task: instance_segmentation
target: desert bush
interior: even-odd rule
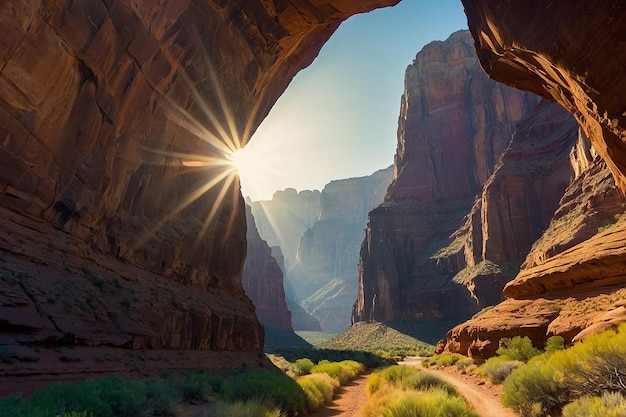
[[[548,339],[544,351],[549,354],[557,351],[564,350],[565,348],[564,341],[563,337],[559,336],[553,336],[549,338]]]
[[[182,395],[187,400],[198,400],[207,401],[211,395],[218,393],[223,382],[223,378],[219,376],[209,374],[202,371],[195,371],[186,375],[185,381],[182,386]]]
[[[482,365],[480,366],[478,371],[480,375],[489,379],[492,383],[501,384],[515,369],[524,364],[524,362],[510,359],[508,356],[497,356],[489,359]]]
[[[306,404],[305,395],[302,389],[295,380],[281,373],[264,371],[257,371],[255,372],[248,372],[238,375],[237,378],[231,381],[226,381],[222,384],[220,392],[220,399],[225,402],[232,403],[239,401],[244,402],[253,399],[263,400],[264,399],[270,399],[282,410],[289,415],[300,415],[306,413]]]
[[[227,403],[219,400],[215,405],[214,409],[215,411],[215,417],[231,417],[235,416],[240,417],[282,417],[283,415],[280,409],[263,403],[263,401],[255,399],[253,399],[246,401],[239,401],[232,403]]]
[[[314,374],[311,374],[298,378],[297,382],[303,390],[306,396],[307,407],[310,411],[314,411],[322,405],[332,402],[335,389],[339,387],[339,383],[336,379],[325,373],[318,373]]]
[[[616,392],[606,392],[600,397],[585,396],[567,405],[563,409],[563,417],[621,417],[626,416],[626,397],[620,393]]]
[[[461,354],[455,353],[444,353],[439,355],[434,355],[423,362],[424,367],[435,366],[446,367],[454,365],[460,360],[467,358]]]
[[[499,347],[496,353],[500,356],[506,356],[515,361],[528,362],[533,357],[541,354],[543,352],[533,346],[531,340],[527,337],[521,337],[517,336],[506,342],[505,345]]]
[[[555,370],[544,354],[532,359],[529,363],[514,370],[503,383],[502,403],[506,406],[514,409],[522,415],[527,416],[539,417],[558,412],[569,400],[570,396],[566,389],[554,379]]]
[[[299,370],[301,375],[305,375],[310,373],[315,364],[314,364],[312,360],[307,358],[303,358],[296,360],[295,364],[298,369]]]
[[[427,390],[431,388],[437,388],[445,391],[452,395],[458,395],[455,387],[433,374],[419,369],[400,365],[395,365],[373,373],[369,378],[366,390],[369,396],[374,395],[381,387],[390,386],[404,390]]]
[[[470,358],[469,357],[460,359],[456,362],[456,366],[458,370],[464,371],[467,369],[466,368],[474,364],[474,361]]]
[[[344,384],[358,375],[365,369],[364,365],[358,362],[350,360],[346,360],[339,362],[330,362],[326,360],[322,360],[310,370],[311,374],[318,373],[325,373],[338,380],[341,385],[345,385]]]
[[[450,394],[444,390],[438,389],[431,389],[427,391],[415,393],[406,393],[390,402],[384,409],[382,415],[385,417],[479,417],[476,413],[471,410],[462,398]]]
[[[306,397],[306,403],[309,411],[314,411],[322,405],[332,402],[335,389],[339,387],[339,383],[336,379],[325,373],[317,373],[306,375],[297,379],[297,382],[303,390]]]

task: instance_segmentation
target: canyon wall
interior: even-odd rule
[[[321,191],[299,191],[289,189],[276,192],[271,200],[251,202],[252,212],[262,220],[257,222],[261,236],[269,242],[278,242],[281,252],[291,254],[291,258],[285,258],[285,283],[289,307],[294,313],[294,329],[299,330],[323,330],[330,333],[337,333],[350,326],[350,307],[356,296],[358,255],[368,212],[382,201],[390,182],[393,169],[389,167],[367,176],[330,181]]]
[[[551,116],[568,117],[546,104],[539,104],[539,97],[507,87],[488,79],[480,67],[469,32],[461,31],[451,35],[447,41],[430,43],[417,55],[413,64],[407,68],[398,129],[398,143],[393,181],[383,204],[371,212],[361,252],[358,296],[353,311],[353,321],[459,321],[470,316],[499,295],[504,283],[515,275],[507,269],[518,267],[526,253],[511,245],[509,253],[503,251],[515,237],[509,221],[505,222],[498,207],[503,203],[527,215],[533,212],[533,205],[542,206],[541,197],[550,192],[551,180],[563,189],[568,184],[568,175],[555,168],[558,176],[537,185],[536,189],[547,189],[509,201],[500,196],[503,182],[490,182],[495,172],[505,170],[498,161],[503,152],[522,160],[514,163],[523,167],[527,162],[537,164],[537,172],[552,165],[542,162],[531,147],[516,149],[509,145],[518,125],[534,117],[543,120],[545,125],[535,129],[544,136],[556,129],[561,136],[568,136],[554,149],[572,147],[577,132],[573,120],[565,130],[548,124]],[[543,215],[551,210],[542,209],[528,218],[528,223],[518,230],[531,234],[549,222]],[[493,229],[494,236],[482,236],[481,214],[488,213],[484,226]],[[488,182],[485,202],[474,200]],[[491,282],[482,284],[465,277],[473,274]],[[517,181],[521,189],[534,177]],[[542,150],[545,140],[540,138],[535,149]],[[472,235],[466,249],[463,235]],[[457,274],[468,267],[475,268],[468,274]],[[492,257],[493,269],[483,263]],[[454,233],[465,221],[465,231]],[[493,246],[488,239],[500,239]],[[508,180],[516,179],[514,169]],[[466,216],[474,206],[474,215]],[[533,243],[527,238],[526,246]],[[477,285],[486,289],[471,288]]]
[[[225,154],[243,146],[297,71],[308,65],[341,22],[352,14],[394,4],[397,0],[338,0],[313,3],[306,1],[250,1],[243,4],[218,0],[189,0],[170,2],[112,0],[56,1],[21,0],[0,3],[0,182],[2,303],[0,313],[2,343],[11,359],[28,364],[1,363],[4,390],[20,390],[15,381],[43,381],[49,372],[69,378],[87,377],[93,370],[125,371],[136,367],[116,360],[114,366],[94,366],[94,360],[62,362],[67,347],[81,348],[188,349],[193,351],[232,350],[258,352],[263,346],[263,333],[240,283],[246,246],[244,203]],[[204,362],[189,352],[190,361],[167,362],[167,350],[162,361],[153,361],[150,369],[196,367]]]
[[[276,327],[287,330],[292,330],[291,315],[286,303],[283,282],[283,273],[278,262],[272,254],[272,250],[259,234],[250,207],[246,205],[247,235],[247,253],[243,269],[242,282],[243,288],[254,304],[257,317],[262,324]]]
[[[503,7],[501,2],[485,0],[463,0],[464,6],[482,65],[490,77],[507,84],[533,92],[560,104],[575,117],[595,149],[589,153],[578,145],[572,155],[572,163],[576,168],[576,179],[570,184],[548,229],[534,245],[517,277],[504,288],[504,302],[450,331],[442,348],[469,354],[478,359],[493,355],[501,339],[518,335],[530,336],[536,346],[542,346],[550,335],[559,334],[568,342],[583,338],[588,334],[609,328],[626,319],[625,296],[623,267],[626,263],[624,211],[626,207],[622,193],[625,189],[624,104],[626,89],[623,74],[625,50],[620,36],[626,28],[626,7],[619,1],[584,1],[573,3],[567,1],[510,3]]]
[[[368,176],[331,181],[322,189],[319,211],[319,219],[302,234],[297,253],[297,261],[289,271],[289,280],[296,290],[296,297],[302,301],[302,305],[310,314],[318,319],[323,330],[329,333],[339,333],[350,326],[351,305],[356,297],[358,286],[358,261],[360,244],[363,238],[368,212],[382,202],[392,177],[393,168],[378,171]]]

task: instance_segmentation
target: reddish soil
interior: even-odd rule
[[[454,367],[438,368],[428,368],[427,372],[431,372],[453,384],[474,410],[482,417],[519,417],[519,415],[510,409],[504,407],[501,403],[500,399],[502,392],[502,386],[490,383],[489,381],[477,375],[469,375],[463,374]]]
[[[338,395],[328,407],[323,407],[310,415],[310,417],[361,417],[362,411],[367,399],[366,392],[366,387],[369,376],[369,372],[360,376],[338,390]]]

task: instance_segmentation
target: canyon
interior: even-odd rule
[[[367,219],[368,212],[382,201],[391,180],[392,166],[365,176],[332,181],[324,186],[322,191],[299,191],[291,189],[276,192],[271,200],[250,202],[257,224],[262,224],[259,233],[273,246],[278,246],[285,255],[286,285],[290,308],[302,309],[319,323],[316,329],[309,321],[303,323],[300,317],[294,325],[295,330],[322,330],[328,333],[339,333],[350,326],[351,305],[356,297],[358,285],[357,272],[359,249]]]
[[[311,63],[324,43],[349,15],[392,5],[399,0],[250,1],[241,6],[224,0],[186,0],[166,3],[147,0],[19,1],[0,3],[0,344],[7,360],[0,363],[0,395],[25,391],[60,378],[70,381],[111,372],[154,374],[164,370],[186,370],[202,365],[220,367],[234,360],[258,366],[268,363],[262,357],[263,331],[241,282],[246,250],[246,213],[236,177],[224,155],[248,142],[250,136],[297,72]],[[495,84],[478,97],[499,111],[447,120],[435,88],[431,132],[418,146],[399,141],[393,184],[384,204],[373,212],[361,257],[382,262],[362,262],[353,320],[463,319],[499,295],[479,281],[497,283],[507,300],[451,330],[440,349],[465,352],[479,359],[490,355],[501,338],[527,333],[538,346],[551,334],[563,334],[570,341],[626,318],[623,266],[626,259],[622,193],[626,190],[624,44],[621,40],[626,25],[626,11],[620,0],[502,2],[496,0],[462,0],[474,43],[461,46],[459,33],[450,51],[458,77],[446,80],[433,74],[433,86],[443,86],[472,73],[472,88],[486,82],[482,72],[465,67],[475,46],[481,66],[495,80],[557,102],[574,117],[581,130],[565,129],[572,140],[554,150],[562,157],[553,159],[527,148],[528,141],[515,142],[514,123],[541,117],[540,107],[546,112],[559,112],[538,98]],[[569,169],[567,181],[548,219],[549,207],[543,207],[541,174],[530,188],[516,183],[517,173],[499,162],[532,154],[539,170]],[[499,225],[498,232],[483,227],[503,220],[498,204],[506,203],[531,219],[539,215],[536,226]],[[399,137],[422,128],[413,124],[422,99],[405,93]],[[524,208],[521,200],[496,197],[512,181],[512,189],[527,189],[524,200],[539,202],[537,211]],[[481,140],[440,141],[447,132],[470,124]],[[458,294],[458,301],[441,310],[440,294]],[[413,235],[417,229],[430,232],[435,246]],[[517,105],[502,108],[504,95],[517,96]],[[381,233],[388,220],[407,215],[407,222],[388,221],[392,233]],[[519,243],[510,244],[509,232],[527,234]],[[423,254],[397,266],[387,260]],[[523,263],[519,274],[505,264],[514,259]],[[373,246],[385,244],[390,253],[372,253]],[[455,170],[444,169],[443,160],[453,159]],[[420,271],[434,272],[433,279],[423,279]],[[417,76],[422,62],[419,60],[411,67]],[[526,138],[538,137],[529,124]],[[522,258],[528,242],[539,239]],[[489,245],[492,237],[508,245]],[[436,201],[452,203],[436,210]],[[414,165],[415,157],[429,168]],[[561,129],[547,126],[545,134]],[[248,352],[233,359],[232,352]]]
[[[258,364],[264,334],[241,283],[246,248],[245,203],[225,154],[243,146],[297,71],[309,64],[341,22],[353,14],[395,4],[397,0],[336,0],[322,3],[250,1],[244,5],[218,0],[190,0],[171,2],[101,0],[47,2],[24,0],[0,4],[0,211],[1,287],[0,332],[3,356],[0,394],[25,391],[59,375],[68,380],[88,377],[101,372],[132,372],[138,365],[118,358],[136,350],[146,350],[141,368],[147,373],[220,363],[213,352],[248,352],[239,361]]]

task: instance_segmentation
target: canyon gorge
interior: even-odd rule
[[[267,296],[280,291],[280,256],[268,257],[268,244],[251,245],[246,233],[246,209],[237,178],[225,155],[243,146],[296,73],[309,65],[340,23],[351,15],[395,4],[400,0],[252,0],[242,4],[220,0],[187,0],[174,2],[110,0],[56,1],[20,0],[0,3],[0,344],[8,360],[0,362],[0,395],[23,392],[54,380],[74,380],[109,373],[151,373],[233,363],[263,366],[264,331],[257,318],[290,329],[285,297]],[[428,45],[408,68],[400,118],[393,181],[382,204],[371,212],[359,268],[358,296],[351,316],[354,321],[457,323],[438,347],[481,359],[493,354],[501,338],[527,334],[539,347],[553,333],[572,341],[626,319],[623,267],[626,263],[626,224],[623,194],[626,189],[626,83],[624,75],[626,7],[618,0],[500,2],[496,0],[463,0],[470,30]],[[271,286],[246,281],[248,293],[258,295],[256,311],[242,284],[247,247],[251,254],[249,268],[266,270]],[[312,217],[300,256],[305,259],[324,227]],[[296,259],[297,241],[284,258]],[[266,220],[255,219],[261,231]]]

